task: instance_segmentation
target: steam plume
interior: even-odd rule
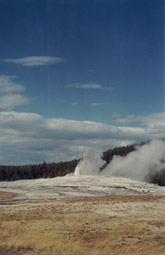
[[[102,154],[100,152],[96,151],[94,152],[89,152],[87,153],[91,156],[85,155],[84,157],[77,166],[75,170],[74,175],[98,175],[100,174],[100,170],[101,166],[106,162],[101,158]]]
[[[114,156],[110,163],[104,170],[100,171],[100,167],[105,163],[101,158],[93,157],[85,157],[78,165],[75,170],[75,175],[94,175],[113,176],[117,176],[131,178],[143,181],[150,171],[155,172],[165,168],[165,141],[156,139],[154,139],[149,143],[142,146],[137,146],[136,150],[130,153],[124,157],[118,156]]]

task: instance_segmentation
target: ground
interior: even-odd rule
[[[0,255],[95,255],[165,255],[165,195],[145,194],[121,195],[98,196],[57,200],[21,201],[12,201],[18,194],[7,192],[0,192],[0,249]]]

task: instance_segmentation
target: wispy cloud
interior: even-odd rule
[[[65,60],[61,59],[63,58],[58,57],[42,56],[31,56],[23,58],[8,59],[4,59],[4,61],[10,63],[17,64],[28,67],[41,66],[53,64],[59,63]]]
[[[103,151],[112,147],[123,145],[133,142],[137,142],[150,139],[155,137],[159,137],[165,135],[164,122],[160,122],[158,127],[156,128],[151,127],[149,122],[146,122],[146,127],[125,127],[109,125],[91,121],[79,121],[64,119],[51,118],[47,119],[38,114],[10,111],[6,112],[0,112],[0,153],[1,157],[0,164],[18,164],[48,161],[48,162],[68,160],[82,157],[85,150],[96,148],[96,146],[99,150]],[[156,115],[159,119],[159,114]]]
[[[74,106],[79,105],[79,102],[75,101],[74,103],[73,101],[71,105]]]
[[[102,106],[108,103],[99,103],[96,102],[89,104],[93,107],[97,107]]]
[[[114,117],[116,122],[119,123],[125,124],[123,123],[137,122],[142,121],[145,117],[146,119],[146,115],[144,118],[144,116],[134,115],[135,114],[128,115],[124,115],[124,116],[117,113],[114,113],[113,116]]]
[[[87,89],[102,90],[112,90],[112,87],[108,86],[110,87],[107,87],[97,83],[89,83],[91,82],[87,83],[83,83],[83,84],[77,82],[70,85],[67,85],[68,88],[72,88],[83,89]]]
[[[27,97],[21,94],[19,93],[23,91],[24,91],[24,87],[20,84],[16,83],[15,81],[18,77],[14,75],[0,75],[0,108],[3,109],[11,109],[16,106],[19,106],[27,104],[30,102],[30,98]]]
[[[19,78],[18,77],[14,75],[0,75],[0,93],[8,93],[22,91],[24,90],[24,87],[21,85],[15,82],[15,79]]]
[[[143,115],[145,116],[139,115],[127,115],[123,116],[117,113],[114,114],[115,121],[118,123],[122,123],[122,124],[134,122],[139,122],[146,126],[154,128],[152,127],[155,127],[161,125],[165,126],[165,113],[163,112],[164,113],[159,113],[148,115]]]

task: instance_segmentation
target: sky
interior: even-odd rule
[[[99,150],[104,151],[111,148],[155,138],[165,137],[165,96],[164,73],[164,0],[158,0],[13,0],[0,0],[0,150],[0,165],[18,164],[30,164],[46,162],[54,162],[70,160],[81,157],[89,151]]]

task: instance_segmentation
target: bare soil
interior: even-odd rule
[[[13,198],[18,196],[18,194],[10,192],[6,192],[0,191],[0,200]]]

